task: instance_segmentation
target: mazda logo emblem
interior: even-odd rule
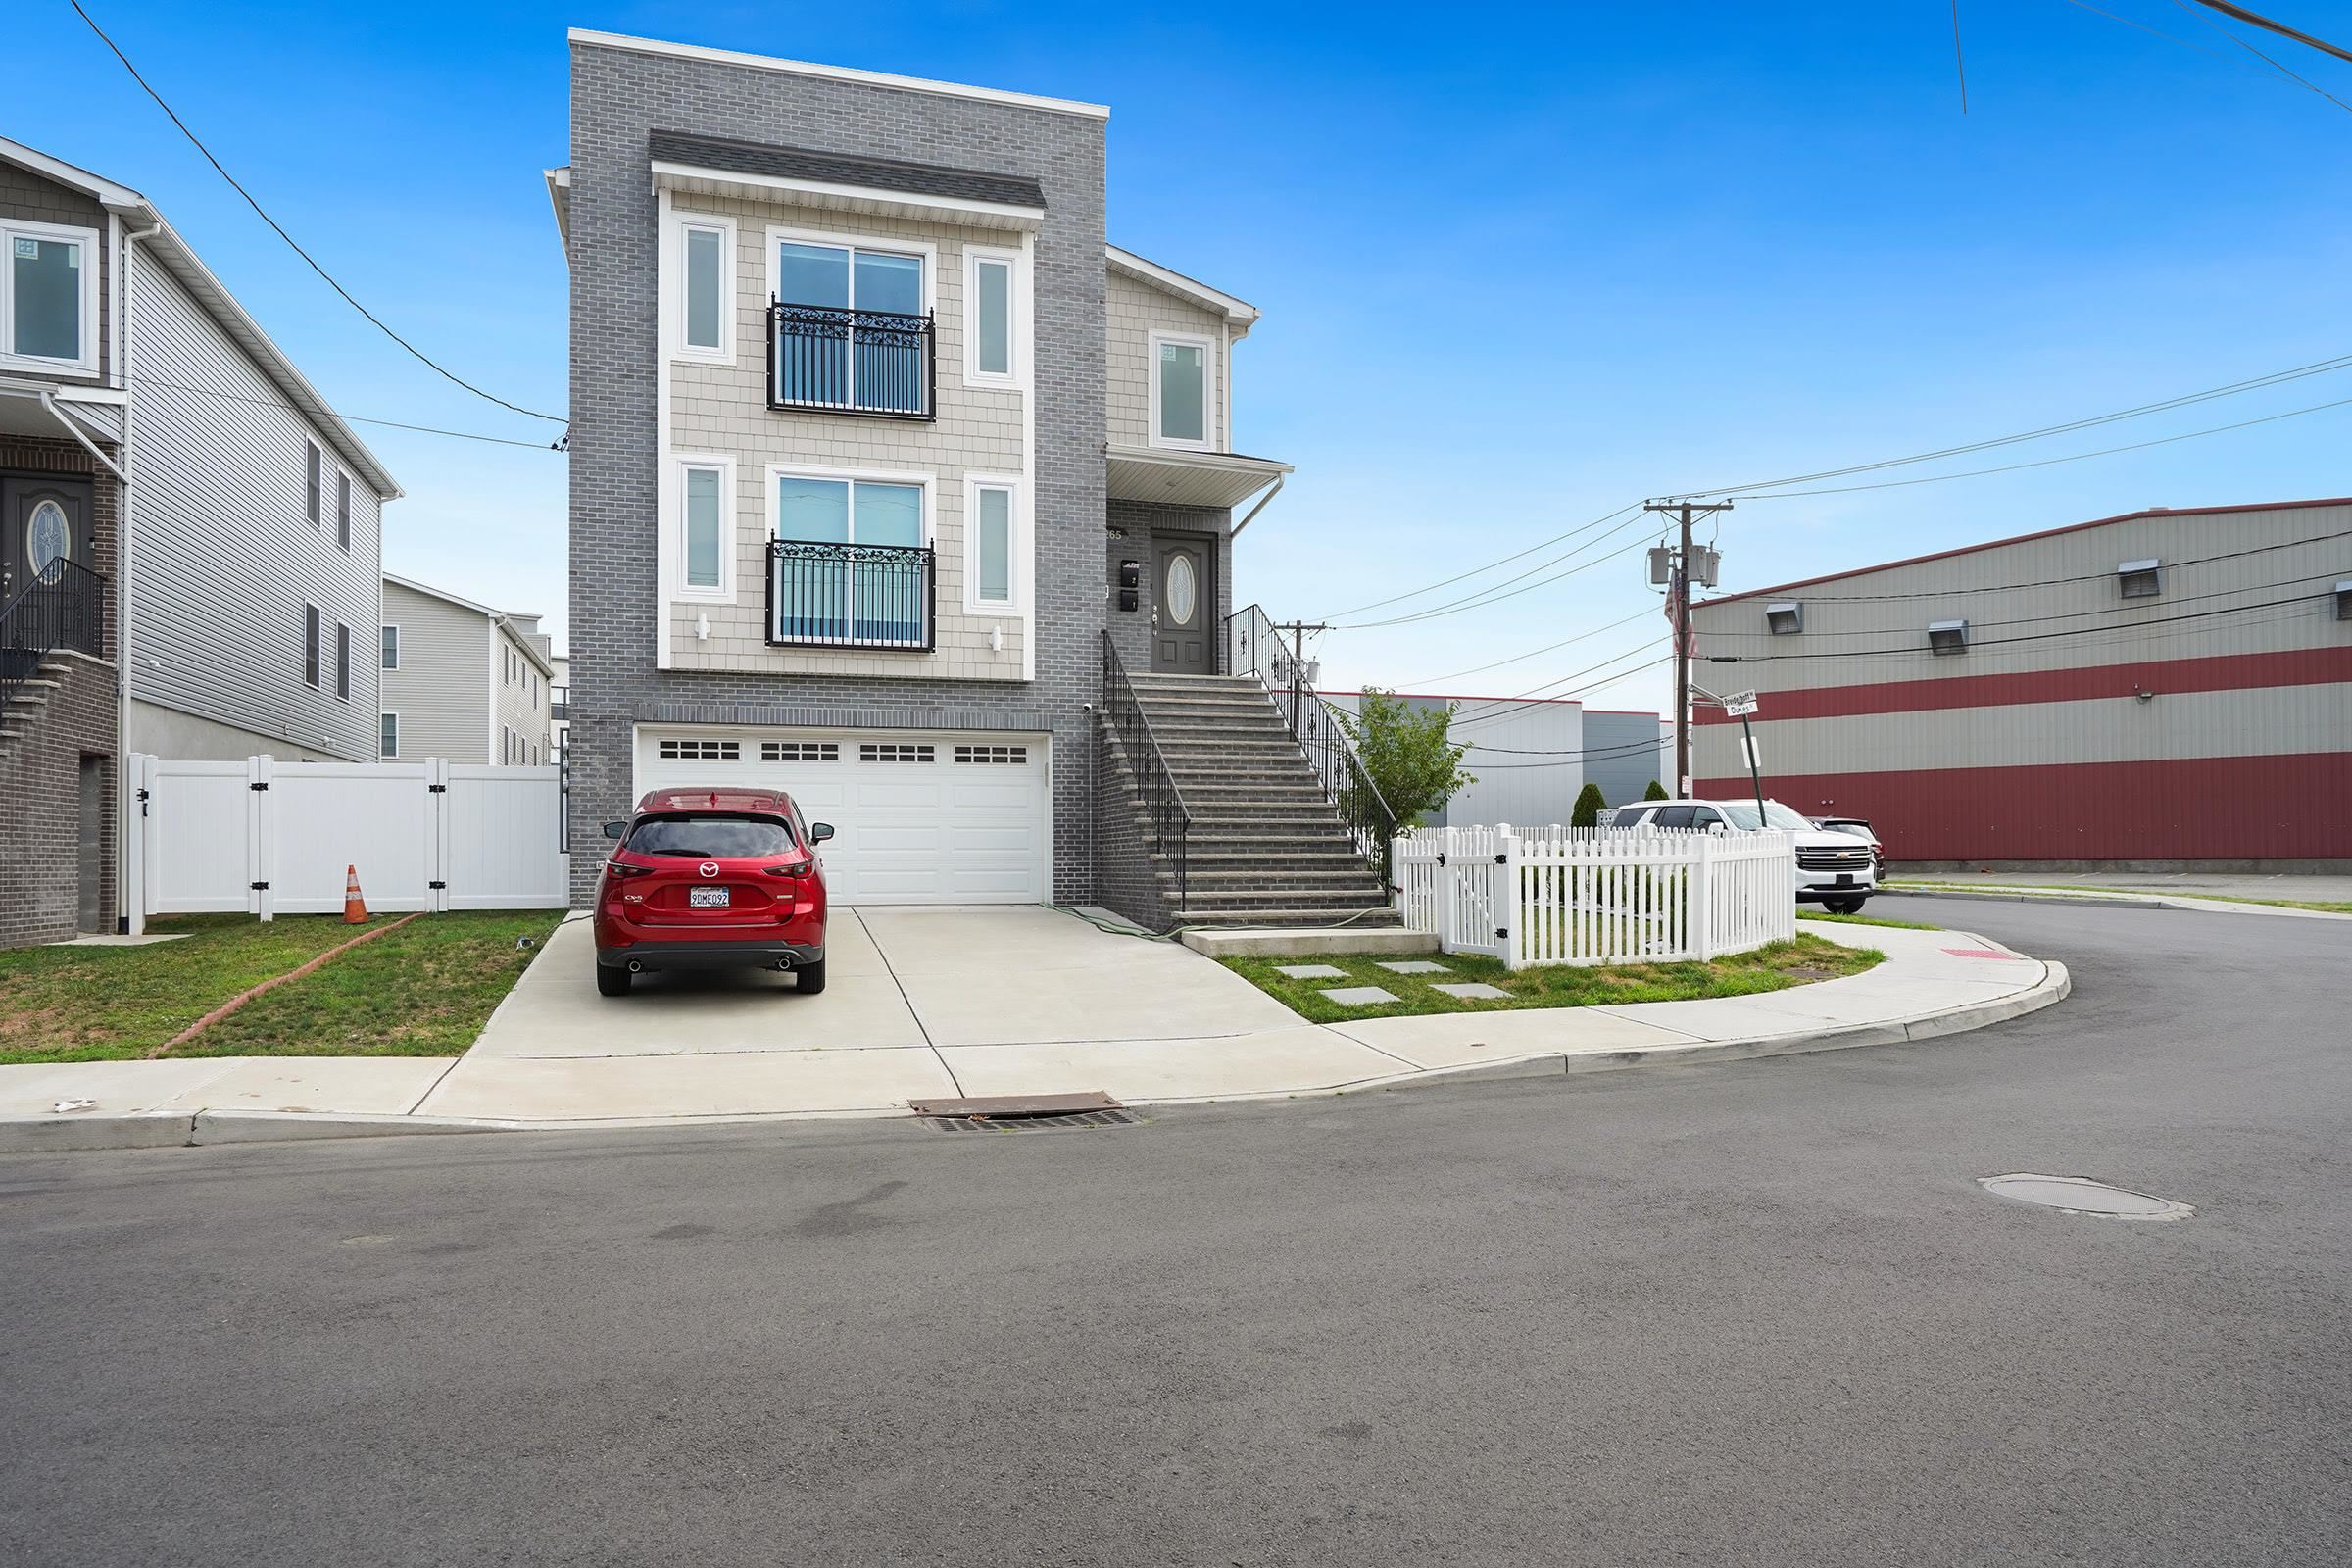
[[[699,867],[699,874],[706,878],[714,878],[720,874],[720,866],[714,861],[705,861]]]

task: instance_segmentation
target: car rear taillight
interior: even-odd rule
[[[773,876],[798,878],[806,874],[809,869],[812,862],[805,858],[769,866],[764,868],[766,874]]]
[[[652,874],[655,867],[627,863],[614,860],[608,860],[603,869],[615,880]]]

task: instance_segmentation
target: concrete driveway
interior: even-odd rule
[[[759,1052],[879,1051],[1224,1036],[1299,1026],[1299,1017],[1219,964],[1177,944],[1115,935],[1054,909],[1019,906],[837,908],[828,928],[828,989],[804,997],[791,977],[761,970],[641,975],[628,998],[605,999],[594,990],[592,933],[585,919],[564,922],[486,1027],[468,1059],[645,1056]]]

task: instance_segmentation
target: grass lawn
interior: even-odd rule
[[[1800,920],[1845,923],[1902,929],[1925,930],[1940,930],[1946,928],[1930,924],[1864,914],[1846,914],[1808,910],[1799,913]]]
[[[1754,994],[1861,972],[1884,960],[1877,950],[1848,948],[1815,936],[1803,936],[1713,961],[1601,966],[1547,966],[1510,971],[1497,959],[1469,954],[1423,956],[1446,968],[1446,973],[1399,974],[1379,964],[1408,959],[1345,955],[1280,958],[1237,957],[1219,960],[1312,1022],[1335,1022],[1361,1018],[1684,1000]],[[1355,1008],[1332,1003],[1320,995],[1325,989],[1376,985],[1397,997],[1396,1003]],[[1434,989],[1436,983],[1485,982],[1508,993],[1503,999],[1459,999]],[[1347,971],[1344,978],[1292,979],[1277,972],[1280,965],[1327,964]]]
[[[285,916],[268,924],[238,913],[151,919],[151,934],[187,933],[182,940],[138,947],[42,947],[0,952],[0,1064],[139,1058],[233,995],[294,968],[358,933],[335,916]],[[542,941],[559,920],[560,910],[457,912],[424,916],[258,999],[200,1036],[178,1054],[456,1054],[465,1049],[535,953],[515,949],[518,935]]]

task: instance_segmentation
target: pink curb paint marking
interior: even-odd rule
[[[2015,959],[2016,956],[2005,952],[1987,949],[1975,949],[1947,948],[1942,950],[1948,955],[1965,957],[2007,960]]]

